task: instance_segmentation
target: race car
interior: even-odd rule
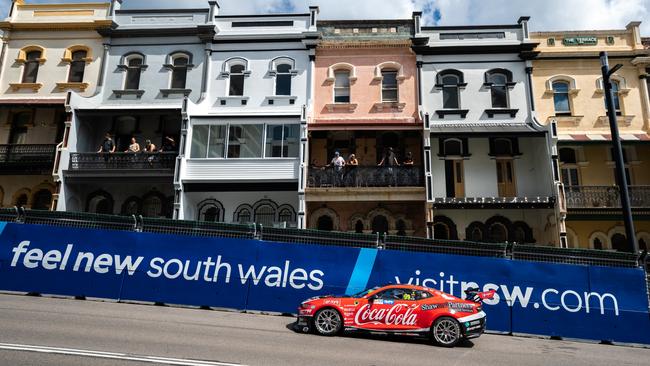
[[[438,346],[453,347],[463,339],[476,338],[484,332],[486,319],[486,315],[481,306],[482,300],[493,298],[495,291],[481,292],[476,289],[466,290],[466,296],[471,300],[464,300],[434,289],[411,285],[387,285],[382,287],[376,287],[351,296],[336,296],[330,295],[311,298],[301,303],[298,309],[298,320],[296,324],[300,330],[307,332],[311,331],[324,336],[333,336],[345,330],[357,330],[408,335],[429,336]]]

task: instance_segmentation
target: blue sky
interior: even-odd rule
[[[531,16],[531,30],[613,29],[611,28],[623,28],[629,21],[649,19],[642,27],[642,33],[646,36],[650,36],[650,0],[219,0],[223,14],[231,14],[306,11],[309,5],[320,5],[322,19],[352,19],[409,18],[414,10],[423,10],[427,24],[446,25],[493,24],[514,23],[522,14]],[[124,0],[123,8],[146,8],[151,6],[168,8],[179,7],[201,7],[207,5],[207,0]],[[102,0],[26,0],[30,3],[89,2]],[[8,11],[10,0],[0,0],[0,16],[5,17]]]

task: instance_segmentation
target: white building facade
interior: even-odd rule
[[[66,107],[71,116],[66,129],[67,140],[61,151],[55,178],[60,184],[59,200],[56,209],[63,211],[79,211],[107,214],[142,215],[146,217],[173,217],[174,203],[180,199],[175,190],[174,179],[177,170],[179,150],[186,125],[181,112],[185,100],[197,102],[205,93],[208,55],[205,50],[214,38],[214,27],[211,18],[219,12],[217,2],[206,2],[205,8],[152,10],[121,9],[121,0],[113,0],[110,11],[111,27],[102,31],[104,49],[99,79],[95,92],[90,95],[71,93],[66,100]],[[107,133],[112,142],[106,143]]]
[[[318,9],[314,7],[306,14],[293,14],[214,16],[215,36],[208,48],[209,60],[206,91],[198,101],[189,100],[182,114],[187,118],[186,143],[181,145],[180,168],[175,184],[180,199],[176,203],[175,218],[193,220],[248,224],[253,222],[267,226],[305,227],[305,205],[304,198],[307,139],[306,120],[311,108],[315,48],[318,38],[316,25]]]
[[[415,13],[414,20],[416,29],[413,48],[418,55],[420,107],[424,122],[425,170],[428,213],[429,236],[439,239],[454,239],[475,241],[533,243],[558,245],[562,223],[558,222],[558,174],[552,163],[557,137],[553,126],[543,127],[536,119],[530,75],[532,71],[530,60],[536,43],[529,40],[527,18],[521,18],[517,24],[501,26],[447,27],[419,27],[420,13]]]

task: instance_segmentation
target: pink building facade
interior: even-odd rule
[[[410,20],[345,22],[344,21],[318,22],[323,37],[316,51],[313,114],[309,120],[309,165],[306,192],[308,228],[363,233],[385,233],[389,235],[426,235],[424,214],[425,200],[422,163],[422,122],[418,114],[416,57],[411,48],[412,25]]]

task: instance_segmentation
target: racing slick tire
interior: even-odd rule
[[[451,317],[439,317],[434,323],[431,330],[432,332],[432,337],[435,344],[444,347],[453,347],[461,341],[462,339],[461,327],[457,320]]]
[[[313,320],[313,328],[316,333],[323,336],[333,336],[338,334],[343,328],[343,321],[341,316],[339,312],[332,308],[325,308],[320,310],[314,315]]]

